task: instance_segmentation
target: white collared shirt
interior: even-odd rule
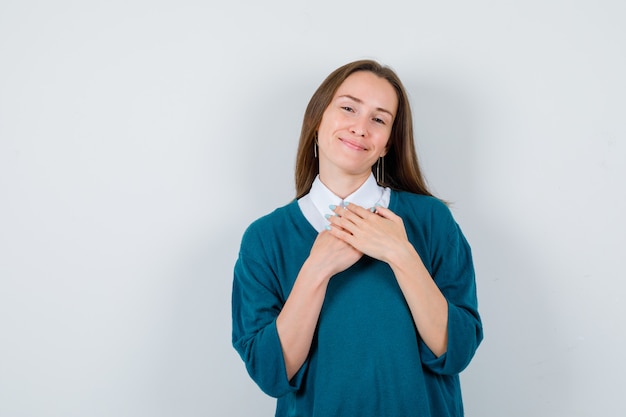
[[[323,231],[329,223],[325,216],[327,214],[333,214],[329,207],[331,205],[339,206],[347,202],[356,204],[367,209],[374,207],[377,204],[386,208],[388,207],[390,199],[390,188],[385,188],[378,185],[373,175],[372,173],[364,183],[353,193],[344,199],[337,196],[324,185],[317,175],[308,194],[300,198],[298,202],[300,208],[305,217],[314,228],[319,232]]]

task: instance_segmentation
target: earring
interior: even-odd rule
[[[318,148],[317,141],[318,137],[317,136],[317,132],[315,133],[314,148],[314,157],[317,158],[318,158]]]
[[[376,164],[376,170],[375,168],[376,174],[376,179],[379,184],[383,184],[385,180],[384,158],[385,157],[380,157]]]

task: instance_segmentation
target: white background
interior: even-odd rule
[[[486,337],[470,367],[462,375],[467,416],[625,416],[623,396],[626,384],[624,274],[626,191],[626,3],[620,0],[402,1],[140,1],[0,0],[0,417],[104,416],[271,416],[275,403],[252,383],[230,343],[230,286],[241,233],[251,221],[294,198],[293,167],[303,111],[313,91],[331,70],[357,58],[374,58],[393,67],[404,80],[412,101],[420,158],[433,191],[448,201],[474,249],[480,304]]]

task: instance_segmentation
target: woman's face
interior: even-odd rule
[[[367,177],[378,158],[386,154],[388,142],[397,110],[398,100],[395,90],[387,80],[367,71],[360,71],[352,74],[341,84],[323,115],[318,130],[319,166],[321,177],[343,175]]]

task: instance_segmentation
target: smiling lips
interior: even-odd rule
[[[354,150],[363,151],[367,150],[366,148],[357,142],[352,140],[343,138],[339,138],[342,142],[345,145],[349,148]]]

